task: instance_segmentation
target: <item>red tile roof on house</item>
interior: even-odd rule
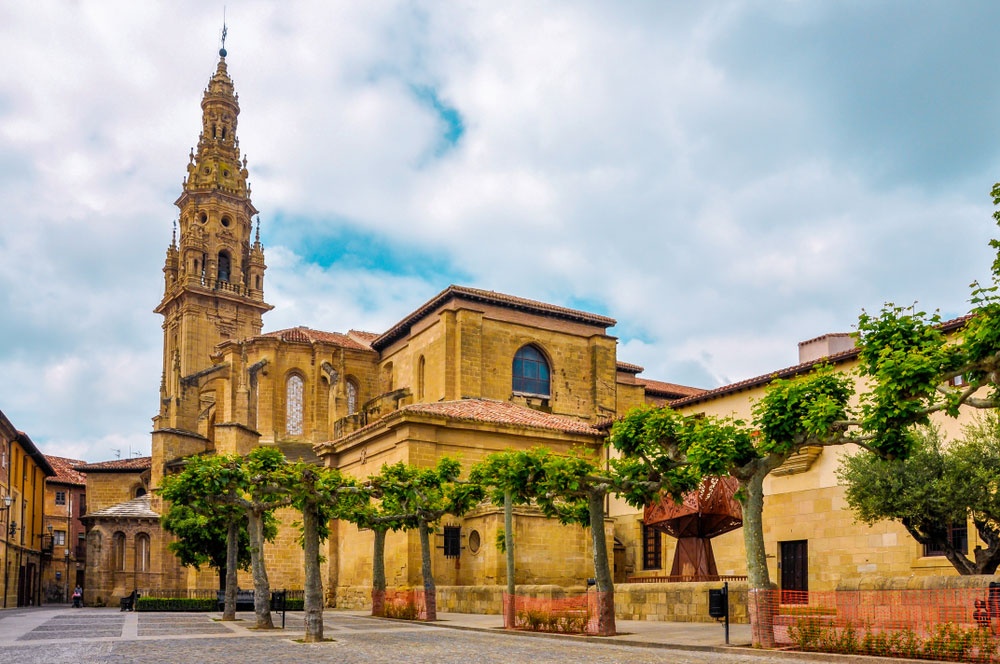
[[[47,478],[46,481],[54,483],[85,486],[85,475],[74,468],[78,466],[86,465],[86,461],[60,457],[49,455],[44,455],[55,472],[55,476]]]
[[[672,398],[680,398],[704,394],[706,390],[699,388],[654,380],[642,378],[637,378],[636,382],[644,387],[647,394]]]
[[[346,335],[341,333],[316,330],[302,326],[290,328],[266,333],[260,336],[267,338],[276,338],[286,342],[313,343],[325,343],[344,348],[371,351],[370,340],[365,338],[370,334],[373,339],[377,334],[358,332],[353,331]]]
[[[621,372],[633,374],[637,374],[643,372],[644,368],[638,365],[628,363],[620,361],[618,361],[616,365],[616,369]]]
[[[670,401],[670,407],[680,407],[698,404],[715,398],[764,385],[776,379],[788,379],[807,373],[819,365],[826,364],[836,365],[856,359],[859,353],[858,347],[852,349],[788,367],[773,372],[705,391],[699,394]],[[972,317],[971,313],[963,316],[943,322],[938,327],[941,331],[946,333],[960,330]]]
[[[126,459],[120,459],[76,466],[75,465],[74,470],[85,473],[112,472],[142,472],[151,468],[151,457],[138,457]]]
[[[487,290],[451,285],[402,320],[372,342],[372,347],[377,350],[381,350],[396,340],[404,336],[414,324],[428,315],[441,306],[454,299],[462,299],[485,303],[503,307],[607,328],[616,325],[616,321],[608,317],[576,310]]]

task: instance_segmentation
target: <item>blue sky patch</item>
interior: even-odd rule
[[[418,100],[425,106],[433,110],[437,115],[443,131],[435,151],[435,156],[439,157],[456,147],[465,131],[464,123],[461,115],[457,109],[445,103],[439,96],[436,90],[432,86],[411,85],[411,89]]]
[[[416,276],[435,283],[462,283],[470,280],[469,275],[455,267],[448,256],[441,253],[440,248],[424,247],[410,243],[398,242],[384,235],[360,229],[344,219],[323,223],[313,220],[285,217],[279,214],[275,219],[270,230],[261,229],[265,244],[285,245],[307,262],[326,268],[335,266],[341,269],[374,271],[395,275]]]

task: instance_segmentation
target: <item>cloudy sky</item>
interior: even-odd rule
[[[451,283],[485,288],[613,316],[620,360],[643,365],[646,377],[710,388],[796,363],[798,341],[835,331],[850,331],[861,309],[916,301],[949,317],[966,311],[969,282],[989,276],[990,186],[1000,178],[1000,93],[993,70],[1000,59],[1000,2],[658,2],[226,1],[228,66],[240,96],[239,139],[247,157],[268,260],[265,328],[385,329]],[[35,1],[0,4],[0,409],[45,452],[94,461],[147,452],[160,375],[161,321],[152,311],[163,293],[161,270],[190,149],[200,132],[200,97],[217,61],[224,2]]]

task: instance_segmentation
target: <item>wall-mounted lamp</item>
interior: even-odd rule
[[[3,503],[0,507],[0,511],[4,510],[8,510],[11,506],[13,502],[13,499],[11,495],[5,495],[2,502]]]

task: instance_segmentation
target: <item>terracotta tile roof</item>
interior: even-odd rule
[[[606,328],[616,325],[616,321],[608,317],[576,310],[487,290],[451,285],[402,320],[372,342],[372,347],[379,351],[406,334],[411,326],[447,302],[454,299],[462,299],[491,304],[522,311],[574,321]]]
[[[413,404],[400,409],[404,412],[426,413],[442,415],[450,419],[502,424],[507,424],[554,430],[568,433],[597,434],[601,433],[594,426],[587,422],[576,418],[542,412],[511,402],[479,398],[421,404]]]
[[[267,338],[276,338],[286,342],[313,343],[325,343],[345,348],[363,350],[371,350],[370,343],[364,336],[370,333],[357,333],[353,331],[348,335],[340,333],[316,330],[302,326],[290,328],[266,333],[260,336]],[[372,338],[378,335],[372,334]]]
[[[671,407],[682,407],[696,404],[722,396],[764,385],[776,379],[783,379],[792,378],[807,373],[819,365],[826,364],[835,365],[854,360],[859,353],[859,348],[852,349],[788,367],[773,372],[709,390],[696,395],[681,398],[670,402]],[[937,327],[946,333],[960,330],[972,317],[971,313],[963,316],[943,322]]]
[[[121,472],[126,471],[139,472],[151,469],[151,457],[146,457],[138,457],[126,459],[120,459],[76,466],[72,469],[85,473],[110,472]]]
[[[573,434],[603,436],[604,432],[597,427],[577,418],[545,413],[515,403],[481,398],[470,398],[461,400],[409,405],[336,440],[317,445],[315,449],[328,448],[350,439],[362,436],[373,430],[409,416],[430,415],[442,416],[455,421],[479,422],[493,424],[529,427]]]
[[[617,371],[626,373],[637,374],[643,372],[644,368],[638,365],[628,363],[620,361],[618,361],[616,367]]]
[[[84,474],[75,469],[76,466],[86,465],[86,461],[60,457],[49,455],[44,455],[55,472],[55,476],[46,479],[47,482],[76,485],[85,485],[86,478]]]
[[[661,396],[680,398],[691,396],[699,395],[707,391],[705,389],[654,380],[642,378],[636,378],[637,383],[644,386],[646,393]]]
[[[159,519],[160,515],[151,509],[150,502],[150,496],[148,494],[93,512],[89,512],[82,518],[85,520],[104,518],[134,518]]]
[[[380,333],[356,330],[348,330],[347,336],[367,345],[370,345],[372,341],[380,336]]]

